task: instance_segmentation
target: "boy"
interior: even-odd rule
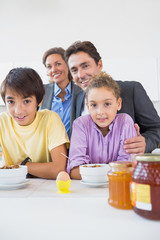
[[[6,165],[17,164],[27,165],[29,174],[38,177],[51,179],[55,179],[58,173],[66,169],[66,158],[61,153],[67,154],[66,143],[69,142],[64,126],[56,113],[48,110],[37,111],[41,104],[45,93],[43,83],[40,77],[35,70],[28,68],[15,68],[10,71],[1,85],[1,96],[6,105],[8,111],[0,114],[0,143],[6,164]]]

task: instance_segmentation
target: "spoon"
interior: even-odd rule
[[[66,155],[62,153],[61,154],[71,161],[71,159]]]

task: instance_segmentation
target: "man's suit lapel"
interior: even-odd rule
[[[77,96],[76,105],[76,118],[82,115],[81,114],[81,113],[83,109],[85,100],[85,92],[83,91]]]
[[[77,95],[78,95],[83,91],[80,87],[76,85],[72,82],[71,81],[72,93],[72,100],[71,105],[70,120],[70,135],[72,131],[72,126],[73,122],[76,118],[77,106]]]

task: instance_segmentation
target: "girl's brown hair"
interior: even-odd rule
[[[94,88],[99,88],[104,87],[111,90],[116,98],[118,100],[120,97],[120,89],[116,81],[114,80],[113,79],[110,75],[105,72],[101,72],[100,74],[93,77],[92,78],[90,81],[90,82],[86,90],[86,99],[88,99],[88,95],[90,90]]]

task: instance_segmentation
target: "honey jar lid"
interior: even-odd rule
[[[156,154],[146,153],[144,154],[143,154],[135,156],[136,161],[140,161],[151,162],[160,162],[160,154]]]
[[[110,162],[109,165],[112,169],[117,170],[123,171],[124,170],[129,170],[133,168],[132,162],[130,161],[116,161],[114,162]]]

